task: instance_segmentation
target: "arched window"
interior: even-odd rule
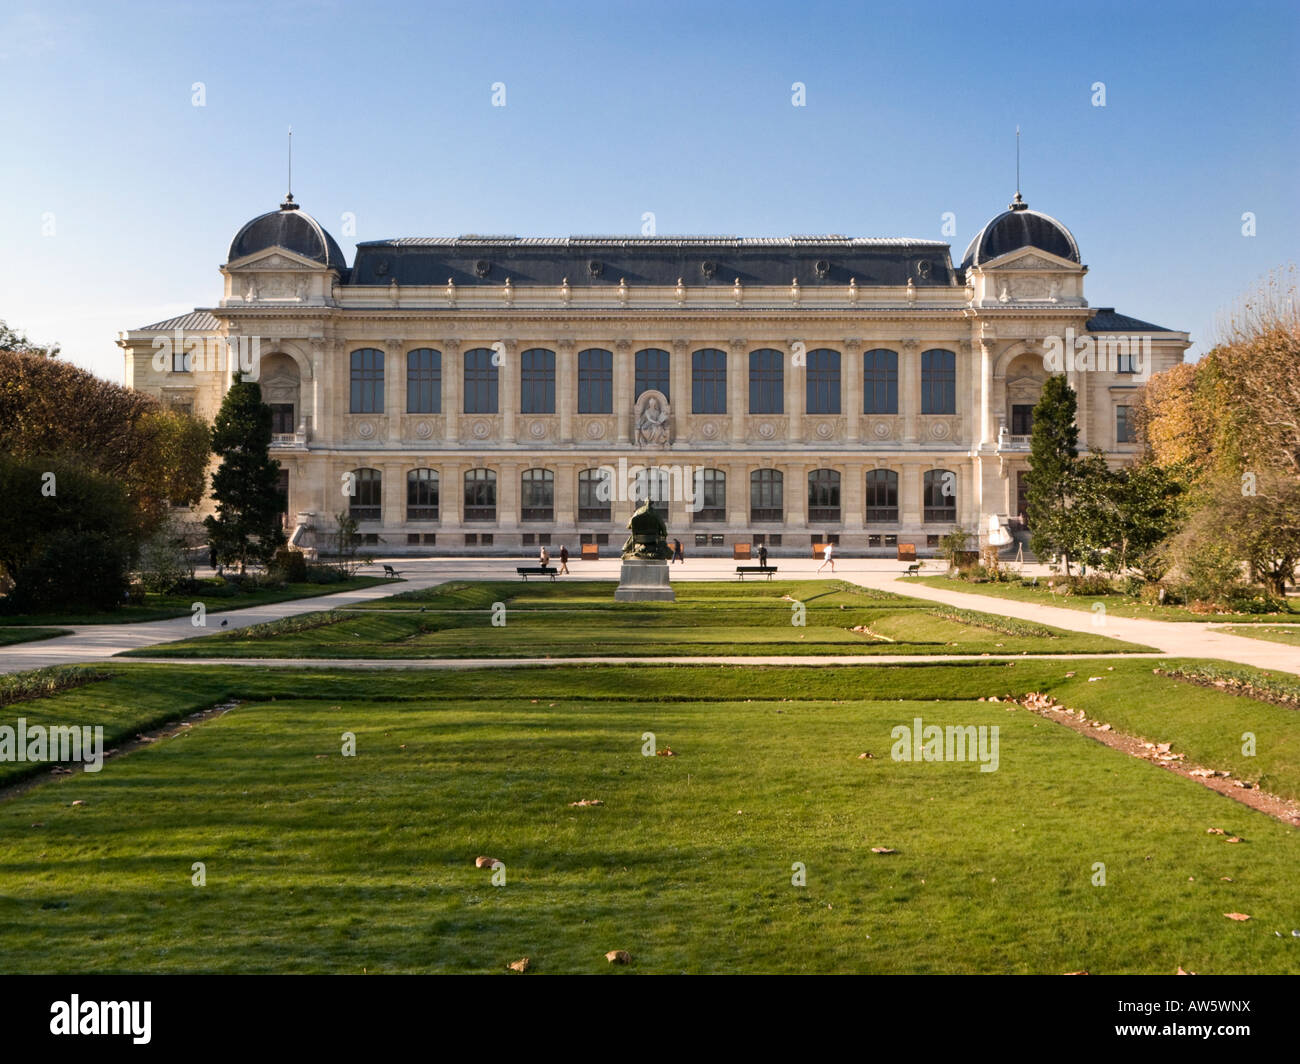
[[[410,350],[407,354],[407,413],[441,413],[441,375],[442,359],[440,351],[428,348]]]
[[[956,414],[956,357],[954,352],[941,349],[931,349],[922,353],[921,368],[921,414]]]
[[[463,519],[467,521],[494,521],[496,517],[497,493],[497,476],[494,470],[484,468],[468,470],[464,475],[464,496]]]
[[[372,468],[361,468],[352,471],[347,486],[351,488],[349,500],[349,514],[356,522],[381,520],[382,475],[380,470]]]
[[[695,523],[722,522],[726,521],[726,473],[721,470],[707,468],[699,471],[701,476],[694,480],[691,490],[698,493],[694,505],[698,507],[693,514]]]
[[[464,352],[464,377],[463,412],[467,414],[494,414],[498,412],[498,367],[493,360],[494,351],[486,348],[476,348]]]
[[[613,412],[613,368],[613,356],[610,351],[602,349],[586,349],[578,353],[578,414],[608,414]]]
[[[757,349],[749,353],[749,414],[782,414],[784,410],[784,352],[773,349]]]
[[[837,523],[841,520],[841,476],[838,471],[831,469],[818,469],[810,472],[808,476],[808,521],[813,522],[822,522]]]
[[[612,518],[613,472],[612,468],[593,468],[582,470],[578,474],[578,518],[580,522],[609,522]]]
[[[882,523],[899,522],[898,488],[898,474],[892,470],[882,469],[874,469],[866,473],[866,519],[868,523]]]
[[[525,521],[552,521],[554,517],[554,472],[547,469],[536,468],[523,471],[521,475],[521,519]]]
[[[373,348],[365,348],[352,351],[350,358],[351,387],[350,392],[350,413],[384,413],[384,352]]]
[[[555,391],[555,352],[539,348],[524,351],[521,356],[521,399],[520,412],[528,414],[554,414],[556,410]]]
[[[762,522],[781,521],[784,515],[783,502],[783,474],[777,469],[760,469],[751,472],[751,488],[750,515],[751,521]]]
[[[875,349],[864,352],[863,358],[864,385],[863,410],[864,414],[893,415],[898,414],[898,356],[895,351],[886,349]]]
[[[692,354],[692,414],[722,414],[726,412],[727,370],[727,353],[717,349],[700,349]]]
[[[924,472],[923,487],[924,521],[937,523],[956,522],[957,489],[957,474],[950,470],[934,469]]]
[[[811,414],[839,414],[841,410],[841,353],[832,349],[816,349],[806,353],[806,413]]]
[[[656,349],[645,349],[635,353],[635,390],[634,401],[646,390],[659,390],[665,397],[671,404],[672,400],[670,392],[670,356],[666,350]]]
[[[439,516],[439,475],[437,471],[429,468],[417,468],[407,472],[407,512],[406,516],[408,521],[437,521]]]

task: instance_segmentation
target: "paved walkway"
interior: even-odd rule
[[[449,579],[515,579],[519,558],[445,559],[391,559],[404,575],[404,581],[311,598],[207,615],[207,628],[194,629],[189,617],[134,624],[77,626],[72,635],[0,648],[0,673],[52,665],[101,661],[126,649],[138,649],[189,637],[225,630],[325,609],[344,608],[402,591],[428,587]],[[1167,622],[1107,616],[1104,627],[1095,627],[1093,613],[937,588],[898,579],[907,567],[902,562],[851,559],[837,562],[835,577],[866,586],[946,604],[1115,638],[1156,648],[1164,656],[1215,658],[1300,675],[1300,651],[1289,645],[1231,635],[1199,622]],[[539,664],[538,659],[395,660],[343,659],[165,659],[170,662],[322,667],[328,665],[362,668],[463,668]],[[1000,660],[995,656],[927,655],[835,656],[783,657],[638,658],[634,660],[659,663],[864,665],[931,661]],[[735,580],[734,561],[724,558],[705,558],[671,566],[673,580]],[[617,559],[570,562],[573,579],[617,580],[619,563]],[[819,563],[810,559],[773,558],[781,578],[804,579],[816,577]],[[554,658],[539,663],[564,664],[627,661],[623,658]],[[1090,655],[1016,655],[1016,659],[1047,657],[1076,658]],[[1044,567],[1026,567],[1026,572],[1047,571]],[[1103,655],[1107,660],[1137,655]],[[939,573],[940,562],[927,566]]]

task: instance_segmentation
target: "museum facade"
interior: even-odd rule
[[[771,553],[807,553],[811,543],[833,541],[847,554],[893,554],[900,543],[933,553],[943,535],[959,525],[985,542],[1006,542],[1006,526],[1021,512],[1033,408],[1049,373],[1064,371],[1078,394],[1080,447],[1098,447],[1116,464],[1137,455],[1132,416],[1142,380],[1181,361],[1189,336],[1086,303],[1079,246],[1065,225],[1024,205],[1018,192],[1010,208],[980,229],[957,267],[943,241],[831,236],[737,237],[402,238],[361,243],[350,266],[334,238],[290,198],[238,230],[222,268],[225,289],[217,305],[121,334],[126,384],[211,420],[241,361],[272,410],[287,525],[303,545],[329,534],[340,511],[350,511],[368,542],[387,552],[496,553],[587,543],[617,549],[639,493],[653,495],[673,535],[694,552],[730,554],[733,543],[767,544]]]

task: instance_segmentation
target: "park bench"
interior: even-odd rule
[[[581,544],[581,558],[584,560],[598,560],[599,556],[599,548],[597,544],[593,543]]]
[[[905,575],[919,575],[921,569],[922,569],[923,562],[917,561],[908,566]]]
[[[770,582],[773,574],[777,572],[777,567],[773,566],[736,566],[736,572],[742,583],[746,573],[753,574],[765,575]]]
[[[549,576],[553,582],[558,571],[555,567],[545,566],[537,566],[533,567],[517,567],[516,572],[526,581],[530,575]]]
[[[382,566],[383,572],[385,577],[395,579],[400,576],[400,572],[394,569],[393,565],[385,564]]]

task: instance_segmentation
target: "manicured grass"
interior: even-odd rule
[[[113,724],[121,733],[234,696],[247,700],[231,712],[106,763],[101,774],[73,773],[0,802],[0,962],[6,971],[492,972],[525,955],[539,972],[609,972],[606,950],[630,950],[636,971],[1090,972],[1300,972],[1294,938],[1300,833],[1183,779],[1016,708],[977,697],[1036,689],[1110,720],[1127,711],[1136,730],[1179,744],[1184,733],[1216,750],[1248,719],[1260,733],[1260,753],[1296,729],[1295,712],[1152,675],[1148,661],[1088,665],[1029,660],[998,664],[839,668],[557,667],[425,673],[112,665],[113,679],[11,708],[34,720]],[[891,729],[920,716],[927,724],[1000,727],[999,770],[983,774],[977,764],[893,762]],[[1295,746],[1270,751],[1277,780],[1297,782]],[[481,853],[505,862],[504,887],[472,862]],[[642,757],[645,731],[678,757]],[[357,757],[340,756],[343,733],[356,734]],[[207,886],[191,886],[193,862],[206,863]],[[807,886],[791,886],[794,862],[806,866]],[[1206,828],[1221,827],[1245,840],[1232,846]],[[1106,864],[1106,887],[1092,886],[1096,861]],[[568,805],[585,797],[605,803],[585,810]]]
[[[1227,633],[1300,647],[1300,626],[1292,627],[1271,627],[1260,625],[1228,625],[1221,629]]]
[[[144,603],[139,605],[124,605],[115,611],[57,614],[0,614],[0,624],[20,626],[35,625],[67,625],[122,624],[152,621],[190,615],[194,602],[203,602],[208,614],[299,599],[316,597],[393,582],[380,577],[352,577],[334,584],[291,583],[281,589],[241,592],[218,577],[201,581],[206,587],[190,596],[146,594]]]
[[[1104,602],[1108,614],[1112,616],[1169,621],[1222,622],[1229,619],[1235,624],[1251,624],[1283,621],[1300,622],[1300,611],[1264,614],[1222,613],[1213,614],[1197,613],[1184,606],[1150,606],[1131,596],[1122,594],[1092,595],[1067,594],[1049,590],[1043,578],[1036,587],[1018,583],[975,583],[945,576],[920,576],[916,577],[900,577],[900,583],[922,582],[928,586],[949,590],[1086,611],[1090,611],[1096,601]]]
[[[676,603],[615,603],[613,582],[585,582],[566,585],[525,584],[517,582],[452,583],[399,595],[331,616],[304,630],[301,618],[288,631],[276,626],[188,639],[130,652],[135,657],[383,658],[387,659],[741,655],[1107,653],[1150,649],[1099,635],[1078,633],[968,612],[947,616],[934,603],[863,589],[835,580],[809,580],[766,585],[696,582],[678,584]]]
[[[5,646],[57,637],[72,634],[71,630],[54,628],[38,628],[26,627],[12,628],[0,627],[0,646]]]

